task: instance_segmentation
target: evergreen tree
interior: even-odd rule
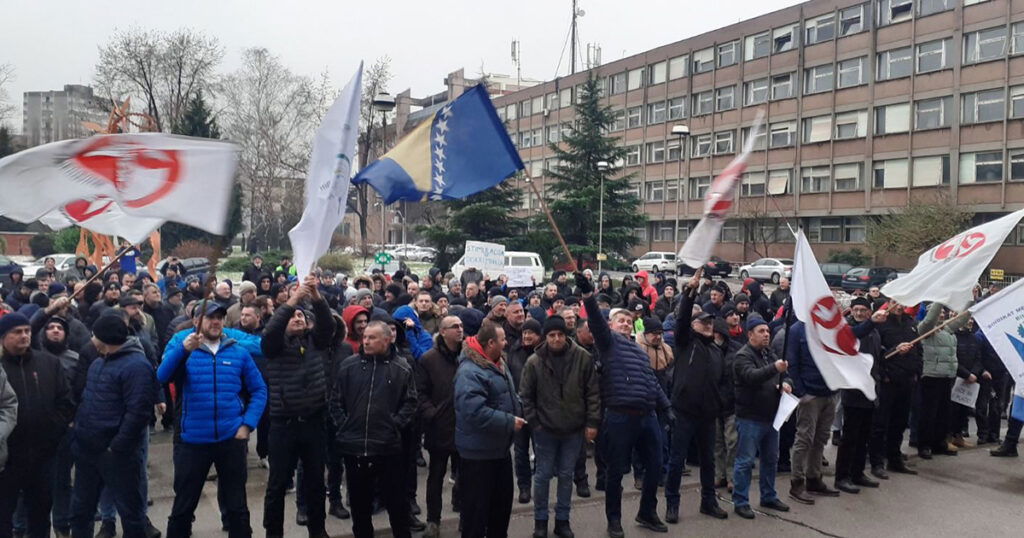
[[[434,265],[446,271],[457,259],[464,246],[466,240],[486,241],[503,244],[510,250],[514,250],[522,245],[522,234],[526,222],[513,216],[513,211],[520,205],[521,193],[506,181],[496,186],[461,200],[450,200],[442,202],[444,215],[433,223],[417,227],[417,231],[425,237],[427,243],[438,250],[438,256]]]
[[[14,146],[13,136],[11,134],[7,125],[0,125],[0,158],[15,153],[16,149]]]
[[[618,176],[616,171],[611,169],[599,170],[598,162],[614,163],[624,158],[626,152],[617,138],[605,136],[615,120],[611,107],[601,105],[597,79],[592,76],[581,87],[581,94],[575,107],[576,122],[562,139],[563,148],[556,144],[549,145],[559,164],[546,173],[555,180],[550,183],[545,195],[552,214],[570,250],[581,267],[584,260],[594,260],[598,251],[602,178],[604,187],[603,222],[603,248],[606,253],[616,253],[627,258],[629,248],[638,242],[634,230],[645,225],[647,218],[641,211],[641,203],[638,197],[630,191],[631,174]],[[548,227],[546,219],[537,221],[539,226]]]

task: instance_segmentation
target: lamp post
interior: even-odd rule
[[[602,269],[603,243],[603,205],[605,193],[604,184],[604,178],[605,172],[611,167],[607,161],[598,161],[596,165],[600,175],[599,219],[599,240],[597,261],[599,274]]]
[[[395,98],[385,91],[381,91],[371,100],[370,118],[368,130],[372,127],[372,117],[373,111],[378,111],[382,113],[381,142],[381,154],[385,153],[387,149],[386,136],[387,138],[387,113],[395,108]],[[384,252],[386,241],[386,207],[382,199],[380,203],[381,211],[382,234],[381,251]],[[373,139],[368,137],[368,146]]]
[[[679,248],[679,240],[678,233],[679,221],[680,199],[685,193],[685,187],[682,176],[682,169],[685,152],[685,141],[690,132],[688,125],[679,124],[672,127],[671,134],[678,138],[680,151],[678,162],[678,179],[679,185],[677,189],[675,218],[674,235],[674,251],[678,256]]]

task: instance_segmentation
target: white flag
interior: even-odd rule
[[[1002,360],[1015,383],[1015,394],[1024,398],[1024,279],[1020,279],[1010,286],[977,304],[970,309],[979,328],[983,331],[989,342]]]
[[[678,254],[679,259],[692,268],[700,268],[709,260],[715,245],[720,237],[720,231],[735,200],[735,191],[747,166],[746,162],[753,149],[754,144],[764,124],[764,110],[759,110],[742,151],[713,181],[705,197],[704,215],[691,233]]]
[[[919,256],[917,265],[910,273],[887,284],[881,289],[882,293],[903,305],[912,306],[925,301],[938,302],[955,311],[962,311],[973,298],[973,288],[1007,236],[1024,216],[1024,208],[993,221],[975,227],[956,235]]]
[[[295,263],[300,279],[312,271],[315,263],[329,248],[332,235],[344,216],[351,177],[352,162],[356,152],[360,113],[363,66],[361,62],[359,68],[324,117],[315,137],[306,183],[306,204],[301,220],[289,233]]]
[[[146,240],[152,232],[166,222],[162,219],[128,216],[116,203],[107,200],[98,202],[79,201],[71,203],[45,215],[38,220],[54,230],[59,230],[75,224],[98,234],[116,236],[124,238],[133,244],[138,244]]]
[[[843,316],[841,310],[829,288],[802,229],[798,231],[795,252],[791,293],[793,310],[799,320],[804,322],[808,347],[816,365],[831,390],[848,389],[859,389],[869,400],[875,400],[875,382],[870,373],[873,363],[872,355],[859,352],[859,341]]]
[[[224,141],[168,135],[160,133],[97,135],[86,139],[61,141],[37,147],[0,159],[0,214],[21,222],[32,222],[56,210],[70,211],[69,215],[88,229],[85,221],[98,216],[115,205],[127,216],[176,221],[217,234],[224,233],[237,159],[237,146]]]

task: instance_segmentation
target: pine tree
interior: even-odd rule
[[[7,125],[0,125],[0,157],[2,157],[15,153],[16,149],[14,146],[14,141]]]
[[[615,119],[610,106],[603,106],[600,101],[601,90],[596,79],[592,76],[581,86],[581,94],[575,107],[576,122],[562,139],[564,146],[550,145],[559,164],[546,173],[555,181],[550,182],[545,196],[552,214],[571,252],[582,267],[582,261],[595,259],[598,250],[601,210],[601,179],[604,185],[603,226],[603,248],[606,253],[615,253],[627,258],[629,248],[638,242],[634,230],[644,225],[648,219],[641,211],[641,201],[629,188],[633,174],[619,175],[610,167],[604,170],[598,168],[598,162],[614,163],[624,158],[626,152],[617,138],[605,136]],[[547,228],[547,220],[542,220],[537,223]]]

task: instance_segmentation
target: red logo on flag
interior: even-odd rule
[[[858,341],[851,328],[846,322],[841,313],[835,298],[831,296],[824,296],[817,300],[811,309],[810,316],[823,345],[826,350],[832,353],[854,356],[858,355]]]
[[[956,259],[965,258],[982,247],[986,241],[986,236],[980,232],[972,232],[955,236],[935,248],[932,257],[934,261],[941,261],[949,259]]]

